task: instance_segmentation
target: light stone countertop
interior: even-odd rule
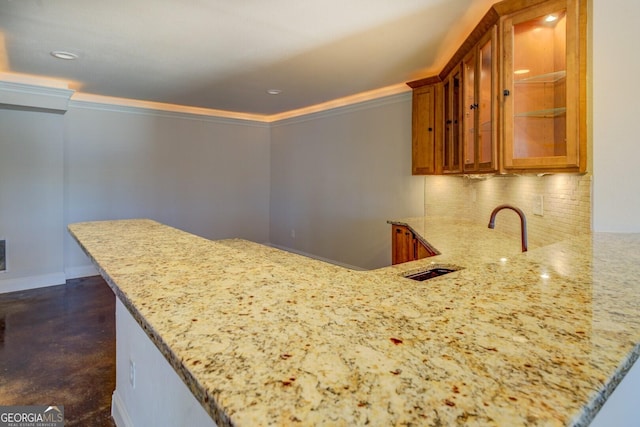
[[[217,423],[222,426],[295,425],[351,426],[356,425],[586,425],[639,355],[640,334],[640,234],[594,233],[519,254],[519,240],[506,235],[491,244],[483,233],[500,234],[494,230],[483,231],[470,224],[443,223],[419,230],[442,253],[433,259],[370,271],[355,271],[239,239],[212,241],[148,220],[123,220],[71,224],[69,229],[118,296]],[[433,262],[453,264],[466,268],[422,283],[400,277],[408,271]],[[469,243],[466,249],[448,247],[448,237],[460,232]],[[473,239],[482,247],[474,251]]]
[[[519,254],[521,250],[521,237],[499,231],[500,225],[496,225],[496,229],[489,229],[488,224],[480,224],[464,220],[446,217],[416,217],[388,221],[387,223],[408,226],[424,244],[440,253],[436,258],[442,262],[463,263],[465,268],[497,261],[501,258]],[[535,249],[535,246],[529,245],[529,250]]]

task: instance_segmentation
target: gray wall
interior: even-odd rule
[[[0,273],[0,293],[64,283],[65,279],[95,274],[95,270],[65,229],[70,222],[141,217],[151,218],[205,237],[214,239],[240,237],[259,242],[267,242],[269,238],[269,185],[270,128],[262,123],[137,109],[71,101],[67,111],[49,112],[51,96],[45,89],[41,97],[33,97],[29,92],[38,88],[27,87],[22,98],[12,86],[10,93],[0,93],[5,98],[26,99],[28,107],[0,104],[0,239],[6,239],[7,271]],[[43,108],[33,107],[41,100],[47,105]]]
[[[406,93],[361,104],[281,122],[273,125],[271,136],[271,163],[270,240],[272,244],[357,267],[368,269],[389,265],[391,260],[390,227],[386,222],[390,218],[422,215],[424,209],[423,178],[411,176],[411,95]]]
[[[268,242],[269,212],[269,130],[268,125],[198,116],[154,113],[142,114],[129,111],[108,111],[83,103],[73,103],[65,117],[65,216],[67,224],[80,221],[129,218],[150,218],[204,237],[214,239],[240,237],[259,242]],[[65,239],[66,266],[69,276],[83,274],[77,270],[89,262],[69,235]]]
[[[140,217],[151,218],[211,239],[239,237],[259,242],[267,242],[361,268],[376,268],[390,263],[389,218],[423,214],[423,179],[410,176],[410,96],[405,94],[270,125],[259,123],[71,101],[65,114],[6,109],[0,110],[2,129],[2,150],[0,174],[0,239],[7,239],[8,272],[0,273],[0,292],[64,283],[64,279],[96,274],[92,266],[65,229],[72,222]]]
[[[30,286],[32,280],[47,285],[64,282],[62,245],[63,239],[63,140],[62,136],[63,118],[62,114],[24,109],[0,109],[0,240],[6,240],[6,271],[0,273],[0,292],[4,292],[3,284],[10,284],[11,290]]]

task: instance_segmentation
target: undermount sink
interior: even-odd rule
[[[406,278],[418,281],[422,281],[426,280],[446,274],[447,274],[458,270],[456,269],[441,267],[432,268],[404,276]]]

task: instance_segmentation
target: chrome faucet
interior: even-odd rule
[[[507,204],[503,204],[498,206],[493,210],[491,214],[489,223],[487,228],[494,229],[495,225],[495,219],[496,215],[500,210],[505,209],[510,209],[516,212],[520,218],[521,226],[521,240],[522,252],[526,252],[528,250],[527,235],[527,231],[526,218],[524,212],[520,209],[516,207]]]

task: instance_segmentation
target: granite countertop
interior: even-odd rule
[[[454,229],[424,228],[424,233],[442,255],[407,266],[361,272],[352,270],[242,240],[211,241],[149,220],[124,220],[72,224],[68,227],[103,276],[218,425],[463,425],[586,425],[640,353],[640,235],[595,233],[519,254],[519,242],[503,256],[500,241],[477,252],[448,253],[447,239],[438,240]],[[406,270],[434,262],[453,263],[465,269],[424,282],[416,282],[402,277]],[[467,239],[476,238],[469,224]],[[487,256],[478,261],[468,256]]]
[[[484,264],[521,253],[521,244],[520,237],[494,229],[489,229],[487,224],[480,224],[469,221],[446,217],[416,217],[392,220],[388,220],[389,224],[403,225],[409,227],[426,246],[439,252],[438,259],[444,262],[461,263],[466,267]],[[529,245],[529,249],[535,249],[535,246]]]

